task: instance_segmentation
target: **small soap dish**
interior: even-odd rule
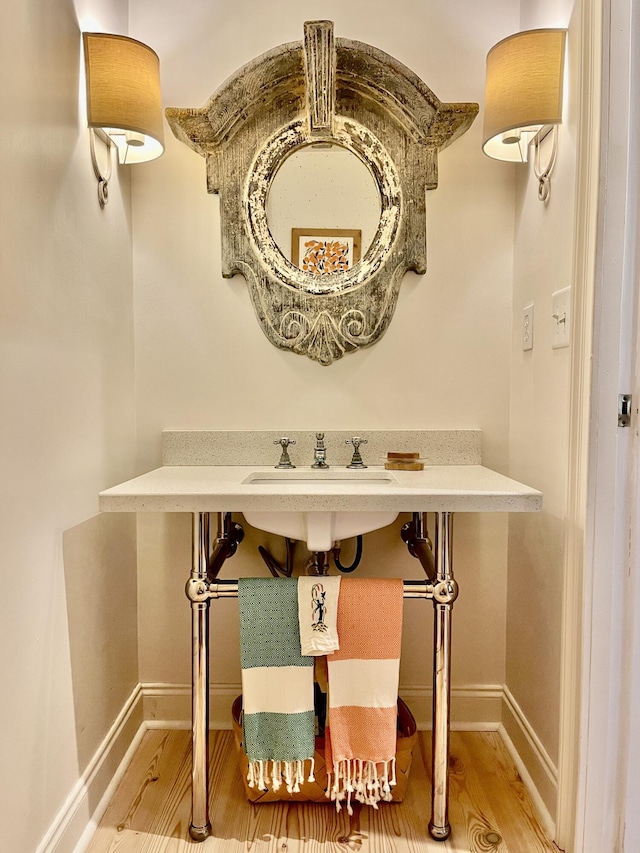
[[[388,452],[384,465],[385,469],[392,470],[420,471],[424,469],[424,462],[420,460],[419,452]]]

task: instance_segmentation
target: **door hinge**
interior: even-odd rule
[[[618,415],[618,427],[629,427],[631,422],[632,394],[619,394]]]

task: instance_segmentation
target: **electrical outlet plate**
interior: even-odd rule
[[[569,346],[570,342],[571,300],[571,286],[552,293],[552,315],[553,325],[552,348],[557,349]]]
[[[522,351],[533,350],[534,313],[534,306],[532,302],[523,308],[522,319]]]

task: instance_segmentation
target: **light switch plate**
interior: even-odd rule
[[[523,308],[522,317],[522,351],[533,350],[534,313],[534,304],[530,303]]]
[[[552,348],[557,349],[570,346],[571,298],[571,287],[567,287],[552,294],[552,321],[553,323]]]

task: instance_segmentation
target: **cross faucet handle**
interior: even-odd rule
[[[296,444],[296,440],[292,440],[287,437],[283,437],[277,440],[274,440],[274,445],[280,445],[282,449],[281,456],[278,464],[274,468],[295,468],[296,466],[292,464],[288,451],[288,447]]]
[[[345,444],[352,444],[354,448],[353,456],[351,462],[347,467],[351,469],[360,469],[368,467],[364,463],[359,449],[360,445],[367,444],[369,440],[356,436],[345,440]]]

